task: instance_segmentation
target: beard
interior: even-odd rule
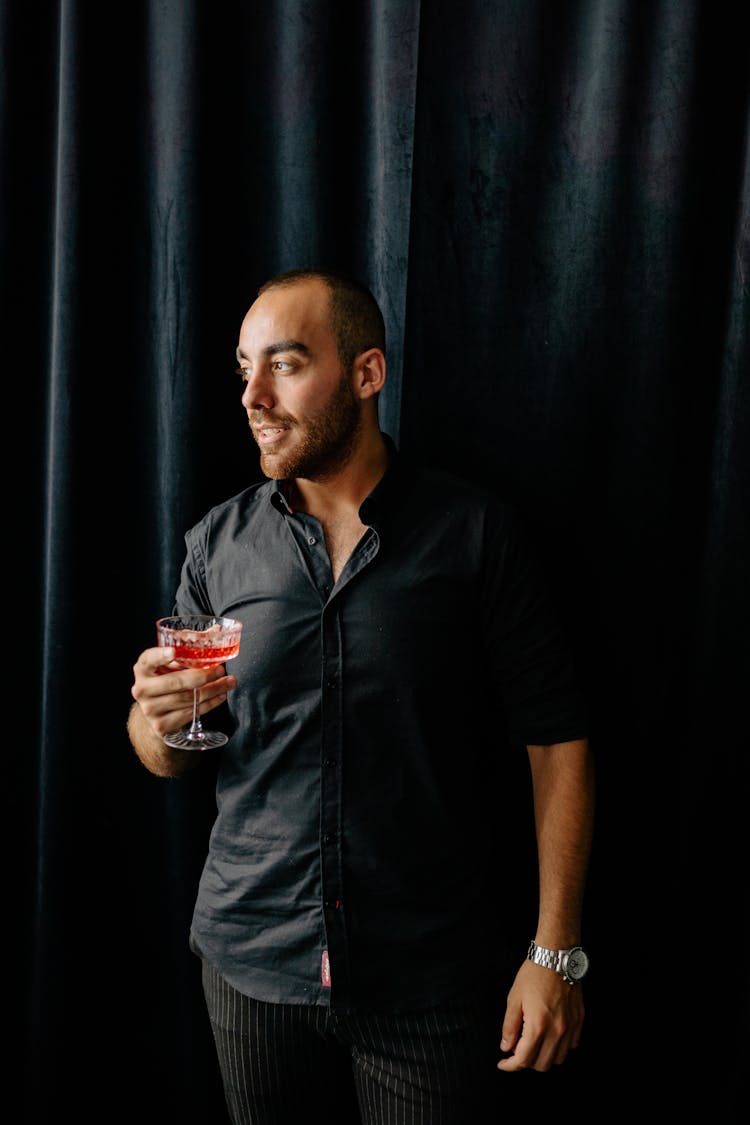
[[[351,457],[362,429],[360,403],[354,392],[349,375],[343,372],[327,403],[301,422],[292,416],[256,414],[252,420],[256,425],[262,422],[286,427],[288,435],[293,436],[293,441],[286,440],[287,449],[278,453],[261,449],[260,463],[263,474],[272,479],[298,478],[321,481],[336,474],[347,464]]]

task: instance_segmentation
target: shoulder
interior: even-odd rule
[[[270,517],[274,512],[272,497],[276,490],[275,481],[263,480],[248,487],[231,497],[211,507],[186,533],[189,538],[199,538],[222,529],[228,529]]]
[[[467,518],[481,521],[484,525],[509,530],[518,524],[518,512],[512,503],[497,491],[477,480],[437,465],[404,460],[402,467],[402,478],[410,498],[418,502],[420,509],[431,515],[449,511],[456,517],[462,514]]]

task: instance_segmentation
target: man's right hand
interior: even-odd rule
[[[172,750],[163,741],[163,736],[189,723],[193,715],[193,689],[199,689],[199,712],[201,716],[212,711],[226,701],[227,695],[237,684],[236,677],[227,674],[223,665],[202,669],[181,667],[174,659],[174,649],[167,647],[153,647],[142,652],[133,667],[134,679],[131,691],[134,701],[128,720],[128,734],[138,756],[147,768],[160,776],[177,776],[198,764],[202,756],[192,751]]]

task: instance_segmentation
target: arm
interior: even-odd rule
[[[583,898],[593,830],[594,798],[593,762],[587,739],[572,742],[527,747],[532,776],[539,873],[539,909],[535,942],[550,949],[567,948],[579,942]],[[499,1069],[508,1071],[529,1068],[545,1071],[553,1064],[563,1062],[569,1050],[579,1044],[585,1011],[580,983],[570,986],[559,974],[526,960],[519,969],[509,994],[503,1027],[501,1048],[511,1053],[497,1064]]]
[[[128,736],[140,760],[149,771],[160,777],[177,777],[193,769],[205,758],[196,751],[171,749],[163,741],[163,735],[179,728],[192,718],[192,688],[201,687],[199,709],[201,715],[212,711],[226,700],[227,694],[237,683],[235,677],[226,675],[223,666],[206,669],[181,669],[171,661],[174,654],[171,648],[156,647],[142,652],[134,666],[134,681],[131,692],[135,701],[131,706],[127,723]]]

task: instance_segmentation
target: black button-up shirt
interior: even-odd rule
[[[240,683],[229,697],[231,742],[218,753],[217,810],[191,926],[191,944],[236,988],[263,1001],[328,1005],[337,1010],[416,1007],[471,992],[488,969],[498,939],[487,931],[487,815],[491,815],[496,756],[527,744],[546,744],[584,737],[586,723],[568,655],[538,573],[508,509],[490,493],[442,472],[407,465],[390,443],[390,468],[359,510],[366,529],[335,585],[319,521],[289,508],[282,483],[266,481],[215,507],[186,534],[187,553],[173,611],[230,615],[244,622],[240,654],[229,667]]]

